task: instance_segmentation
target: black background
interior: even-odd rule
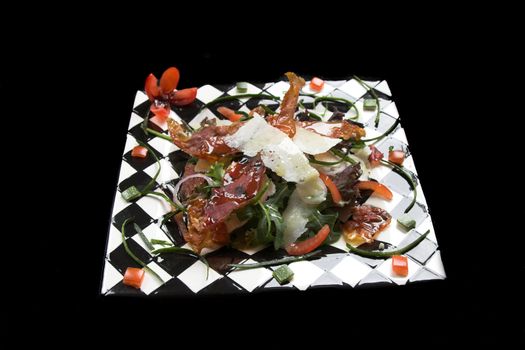
[[[221,334],[244,331],[259,334],[262,322],[270,335],[281,325],[291,323],[303,333],[316,332],[326,337],[357,335],[365,340],[388,330],[394,334],[427,337],[438,343],[460,338],[467,341],[523,332],[523,322],[512,323],[505,315],[513,307],[506,299],[517,292],[513,287],[501,293],[501,270],[495,278],[493,261],[478,238],[488,230],[488,223],[478,219],[484,213],[471,198],[479,198],[479,189],[468,180],[480,174],[473,165],[483,157],[474,151],[479,146],[476,137],[479,125],[473,125],[464,90],[457,85],[483,72],[483,68],[472,68],[470,60],[452,53],[455,48],[444,38],[430,36],[424,39],[414,34],[395,36],[384,33],[379,41],[322,38],[318,40],[306,35],[286,45],[286,31],[278,34],[234,35],[212,42],[171,37],[122,42],[115,36],[105,40],[99,37],[62,50],[47,61],[41,79],[49,83],[38,102],[44,112],[37,117],[29,116],[31,123],[42,117],[56,119],[52,133],[33,130],[37,139],[59,157],[38,157],[40,182],[54,186],[46,194],[64,198],[52,208],[43,208],[47,215],[36,227],[49,233],[37,238],[38,252],[31,260],[44,261],[48,273],[36,276],[26,301],[31,311],[40,316],[54,313],[68,332],[82,331],[76,322],[99,319],[90,325],[102,331],[109,324],[115,329],[124,330],[154,319],[155,329],[180,333],[196,325]],[[330,290],[289,294],[277,294],[180,300],[172,299],[155,300],[99,297],[105,245],[126,131],[136,90],[143,88],[145,76],[152,72],[158,76],[172,64],[181,70],[180,88],[238,81],[273,81],[289,71],[332,79],[344,79],[354,74],[368,79],[387,79],[402,119],[431,212],[447,276],[445,281],[423,283],[395,288],[342,291]],[[5,86],[19,80],[12,72],[4,72]],[[50,171],[52,165],[60,165],[59,171]],[[12,317],[24,321],[18,313]]]

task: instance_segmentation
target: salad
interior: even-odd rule
[[[318,103],[334,103],[343,104],[359,113],[358,109],[353,102],[341,98],[305,93],[305,79],[288,71],[289,88],[282,98],[264,92],[258,97],[279,102],[279,106],[275,111],[262,103],[248,112],[230,109],[224,105],[229,100],[255,96],[247,93],[246,83],[238,83],[236,95],[220,97],[206,104],[203,108],[214,106],[217,112],[217,119],[204,118],[197,129],[180,120],[169,118],[171,106],[185,106],[193,103],[197,95],[197,88],[177,90],[180,74],[176,67],[170,67],[159,80],[151,73],[146,80],[145,91],[151,103],[149,118],[167,123],[169,136],[148,128],[148,117],[143,124],[143,130],[175,144],[188,158],[179,181],[165,192],[151,192],[156,177],[142,189],[132,186],[121,193],[125,199],[131,201],[145,195],[154,195],[170,203],[172,210],[164,219],[175,221],[181,234],[192,250],[181,248],[169,243],[147,242],[154,254],[175,253],[189,254],[206,261],[203,251],[229,245],[239,249],[271,244],[276,249],[284,249],[289,256],[279,261],[270,261],[252,265],[231,265],[232,268],[246,268],[281,264],[315,256],[319,247],[336,241],[343,237],[352,253],[376,259],[392,257],[392,268],[395,273],[406,276],[408,267],[404,254],[422,241],[428,232],[409,245],[395,250],[365,250],[357,247],[374,242],[393,221],[387,210],[364,203],[368,197],[375,196],[388,202],[394,195],[386,186],[374,180],[370,174],[374,167],[392,167],[411,185],[414,200],[406,207],[405,213],[411,209],[416,200],[415,184],[411,173],[402,168],[406,155],[403,150],[390,149],[385,155],[373,145],[396,129],[399,119],[384,134],[368,139],[363,125],[337,110],[327,118],[305,107],[301,100],[307,97],[313,99],[314,108]],[[379,99],[374,90],[359,78],[354,77],[369,93],[363,104],[363,109],[376,112],[375,123],[379,123],[380,115]],[[124,283],[138,288],[144,276],[141,269],[129,269],[124,278]],[[132,152],[133,157],[156,157],[148,145],[140,143]],[[314,77],[308,84],[309,91],[321,91],[325,81]],[[274,271],[274,277],[280,282],[291,278],[284,267]],[[416,223],[401,216],[397,221],[409,231]],[[125,246],[128,253],[133,257],[133,253]],[[155,250],[154,244],[163,246]]]

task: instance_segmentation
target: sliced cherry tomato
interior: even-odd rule
[[[222,115],[228,119],[233,122],[238,121],[242,118],[242,115],[240,114],[235,113],[235,111],[227,107],[222,106],[217,108],[217,111]]]
[[[385,186],[384,185],[374,181],[360,181],[354,186],[358,189],[363,190],[372,190],[374,195],[378,196],[387,200],[392,200],[393,196],[392,192]]]
[[[135,288],[140,289],[142,283],[144,279],[145,274],[144,270],[140,268],[136,268],[128,267],[126,270],[123,280],[124,284]]]
[[[135,146],[132,151],[131,156],[137,158],[146,158],[148,152],[147,148],[146,148],[142,146]]]
[[[393,256],[392,257],[392,270],[394,274],[399,276],[406,277],[408,274],[408,258],[405,256],[395,255]]]
[[[335,204],[340,205],[343,201],[341,194],[339,190],[332,180],[325,174],[320,173],[320,177],[321,179],[325,184],[329,190],[331,194],[333,201]]]
[[[197,88],[187,88],[189,89],[185,89],[177,91],[170,96],[170,103],[177,106],[183,106],[193,103],[196,98],[197,92]]]
[[[167,95],[168,94],[175,90],[178,84],[180,76],[179,70],[178,69],[174,67],[169,67],[171,68],[166,69],[162,75],[160,81],[160,89],[162,93]]]
[[[319,92],[323,89],[324,85],[325,82],[321,79],[317,77],[313,77],[310,83],[310,89],[315,91]]]
[[[369,155],[368,159],[372,168],[379,165],[384,156],[382,152],[377,149],[374,145],[370,145],[369,147],[371,151],[370,155]]]
[[[171,109],[169,104],[168,103],[164,103],[156,100],[151,104],[150,109],[153,114],[161,119],[167,119],[169,115]]]
[[[328,225],[324,225],[319,231],[316,235],[303,241],[293,243],[287,246],[286,250],[289,255],[302,255],[308,253],[312,251],[318,247],[325,241],[328,236],[330,232],[330,228]]]
[[[403,163],[405,159],[405,152],[398,150],[394,150],[389,152],[389,161],[396,164],[401,166]]]
[[[155,98],[159,97],[161,93],[159,88],[158,85],[158,80],[153,73],[149,74],[145,82],[145,91],[150,101],[154,101],[156,99]]]
[[[156,125],[162,129],[163,130],[169,129],[168,128],[168,124],[167,122],[168,118],[166,117],[161,117],[157,115],[149,119],[150,122]]]

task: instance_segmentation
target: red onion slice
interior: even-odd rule
[[[208,185],[213,185],[213,180],[209,177],[203,174],[192,174],[192,175],[185,177],[178,182],[175,187],[173,193],[173,200],[178,206],[183,207],[182,203],[178,200],[178,193],[182,184],[186,181],[195,178],[202,178],[207,181]]]

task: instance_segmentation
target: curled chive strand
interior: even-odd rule
[[[140,227],[140,226],[135,223],[133,224],[134,228],[146,246],[150,251],[153,251],[155,249],[150,241],[149,241]]]
[[[148,183],[141,192],[142,193],[148,192],[154,185],[160,173],[161,169],[160,161],[155,152],[145,143],[137,139],[136,141],[142,146],[146,148],[148,151],[154,158],[158,166],[157,171],[154,176]]]
[[[357,164],[358,162],[350,157],[348,155],[348,151],[347,153],[343,153],[343,152],[336,148],[333,148],[331,151],[333,154],[339,157],[353,165]]]
[[[366,142],[374,141],[374,143],[376,143],[387,136],[391,133],[396,129],[400,122],[400,118],[398,117],[389,129],[382,134],[376,137],[368,139],[364,139],[361,141]]]
[[[160,281],[164,284],[164,282],[160,276],[154,271],[150,268],[131,251],[127,243],[125,235],[125,228],[126,224],[134,219],[132,218],[127,218],[123,223],[121,229],[121,233],[123,245],[126,252],[134,261],[148,271]]]
[[[173,246],[171,247],[159,248],[152,251],[151,253],[155,255],[159,254],[170,253],[175,253],[186,254],[196,256],[197,254],[193,252],[193,251],[189,249]]]
[[[170,247],[160,248],[153,251],[151,253],[155,255],[160,254],[175,253],[188,255],[198,259],[205,264],[207,269],[206,276],[206,280],[208,279],[209,275],[209,271],[210,267],[208,262],[206,258],[203,256],[194,252],[194,251],[189,249],[174,246]]]
[[[320,102],[326,101],[331,102],[342,102],[344,103],[351,108],[353,108],[356,112],[356,116],[352,118],[358,119],[359,117],[359,111],[356,106],[352,101],[342,98],[336,97],[324,96],[322,97],[316,97],[314,101],[314,107]]]
[[[144,132],[148,137],[150,134],[169,141],[172,141],[171,137],[165,134],[159,132],[148,127],[149,119],[151,114],[151,110],[148,110],[148,112],[144,120],[141,124],[141,127]]]
[[[229,101],[241,98],[260,97],[261,99],[280,100],[279,98],[273,95],[269,94],[237,94],[239,95],[223,96],[211,101],[205,104],[201,107],[201,110],[208,107],[218,103],[223,102]]]
[[[404,178],[409,184],[413,192],[413,198],[411,202],[407,208],[405,209],[404,213],[407,213],[412,209],[416,202],[417,196],[417,185],[416,185],[412,176],[405,171],[404,168],[396,164],[389,161],[384,160],[380,160],[383,164],[392,166],[396,172]]]
[[[181,118],[179,118],[181,123],[184,125],[189,132],[194,132],[195,130],[192,126],[183,119]]]
[[[238,110],[234,113],[240,114],[244,117],[241,118],[241,120],[245,119],[244,120],[252,119],[251,118],[248,113],[243,111]]]
[[[367,84],[362,80],[358,77],[354,75],[353,78],[368,91],[369,91],[374,98],[376,102],[377,108],[376,116],[374,122],[375,127],[377,128],[379,124],[380,118],[380,110],[381,110],[380,106],[380,102],[378,97],[373,88]]]
[[[167,246],[169,247],[174,245],[170,242],[163,240],[155,239],[151,239],[150,242],[153,245],[158,245]]]
[[[173,140],[170,136],[163,133],[161,133],[150,128],[146,128],[145,130],[147,134],[151,134],[162,139],[172,142]]]
[[[160,224],[161,226],[166,224],[166,222],[172,218],[174,216],[180,212],[180,210],[175,210],[177,211],[173,211],[165,215],[163,219]]]
[[[228,264],[228,268],[229,267],[240,269],[248,269],[264,267],[279,265],[291,263],[293,262],[305,260],[321,253],[321,249],[313,252],[298,256],[288,256],[280,259],[276,259],[257,263],[253,264]]]
[[[276,112],[272,110],[272,109],[265,105],[260,104],[259,107],[260,105],[263,109],[268,115],[272,115],[276,113]]]
[[[300,96],[304,96],[314,98],[314,99],[318,97],[317,95],[313,94],[300,93]]]
[[[324,161],[320,161],[316,159],[312,156],[309,157],[309,162],[311,163],[320,165],[325,166],[333,166],[341,163],[345,160],[341,158],[337,161],[331,162]]]
[[[176,208],[180,211],[185,211],[186,209],[182,207],[179,206],[165,194],[161,192],[149,191],[143,194],[146,195],[151,195],[160,197],[164,199],[172,206]]]
[[[199,260],[205,264],[207,269],[206,274],[206,280],[208,280],[209,276],[209,272],[210,268],[209,264],[206,258],[203,256],[199,254],[198,256]]]
[[[337,161],[331,162],[324,161],[320,161],[316,159],[312,156],[309,157],[309,162],[315,164],[317,164],[325,166],[331,166],[339,164],[343,162],[344,161],[346,161],[344,157],[338,157],[341,158]],[[350,148],[347,148],[347,150],[343,155],[346,157],[348,154],[350,150]],[[332,151],[330,152],[336,156],[338,155],[334,153],[335,148],[334,150],[330,150]],[[350,159],[352,158],[347,157]]]
[[[149,131],[152,130],[148,128],[148,124],[150,115],[151,113],[151,109],[148,109],[148,111],[145,118],[144,119],[141,125],[141,127],[147,136],[149,136]]]
[[[369,251],[356,248],[349,244],[347,244],[348,249],[353,253],[360,256],[373,259],[386,259],[395,255],[402,255],[406,253],[411,250],[424,240],[431,230],[427,230],[426,232],[411,243],[404,247],[391,251]]]

